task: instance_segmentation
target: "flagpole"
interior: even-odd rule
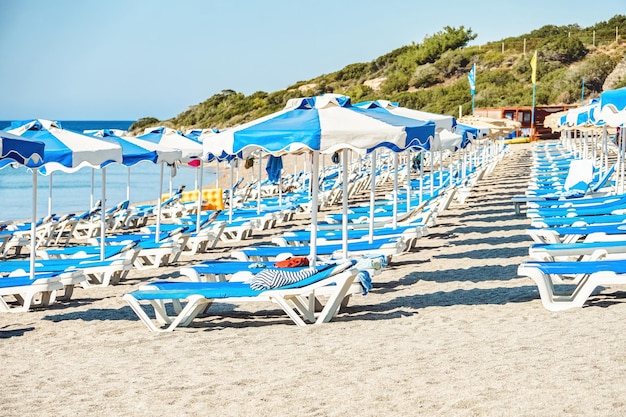
[[[536,49],[530,62],[531,70],[531,78],[533,85],[532,103],[531,112],[531,141],[535,136],[535,112],[536,90],[536,86],[537,78],[536,80],[537,66],[537,51]]]
[[[472,116],[474,116],[475,100],[475,94],[476,93],[472,92]]]
[[[531,140],[534,135],[535,115],[535,110],[536,90],[536,84],[537,83],[533,84],[532,104],[531,115]]]

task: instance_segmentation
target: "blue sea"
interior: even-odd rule
[[[56,214],[81,213],[89,209],[92,199],[92,170],[93,172],[93,201],[101,200],[102,190],[101,171],[84,168],[74,173],[55,172],[52,176],[52,188],[50,186],[50,176],[38,175],[37,214],[39,218],[48,214],[49,202],[51,200],[51,212]],[[23,167],[15,168],[0,169],[0,221],[23,220],[32,219],[32,172]],[[141,202],[154,201],[159,197],[159,187],[160,165],[144,162],[130,168],[130,204]],[[106,206],[111,207],[127,198],[128,168],[114,163],[106,168]],[[61,121],[61,126],[66,129],[78,131],[109,128],[127,130],[134,121]],[[185,185],[187,190],[196,188],[196,169],[180,165],[176,171],[176,175],[171,178],[171,188],[176,191],[181,185]],[[210,185],[215,179],[215,168],[205,166],[203,173],[203,185]],[[170,187],[170,169],[165,166],[162,193],[169,193]],[[11,121],[0,121],[0,129],[8,129],[11,125]],[[50,189],[52,189],[52,195],[50,199]]]

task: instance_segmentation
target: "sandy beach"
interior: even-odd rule
[[[437,217],[437,223],[411,252],[395,257],[390,267],[375,277],[373,290],[366,296],[355,296],[332,322],[318,326],[296,327],[277,306],[257,304],[226,306],[212,310],[214,315],[196,319],[191,327],[154,335],[143,325],[121,297],[149,280],[178,278],[180,268],[203,259],[227,256],[231,249],[221,244],[210,254],[182,257],[176,266],[145,272],[133,271],[121,285],[87,290],[77,289],[70,302],[39,311],[0,315],[0,359],[4,382],[0,392],[1,416],[203,416],[571,416],[616,416],[626,412],[626,362],[622,350],[626,344],[626,333],[621,331],[626,313],[625,293],[607,288],[581,308],[555,314],[544,309],[531,279],[517,276],[517,266],[527,258],[530,239],[524,232],[530,221],[514,214],[510,198],[526,189],[531,145],[518,144],[490,175],[483,178],[463,205],[455,204]],[[272,234],[261,234],[255,239],[265,239]],[[300,225],[307,220],[300,214]]]

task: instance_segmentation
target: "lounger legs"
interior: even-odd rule
[[[544,273],[537,268],[521,265],[518,269],[518,275],[527,276],[534,280],[537,286],[543,306],[550,311],[560,311],[578,307],[582,307],[589,297],[597,287],[604,285],[626,284],[626,276],[607,271],[598,272],[582,277],[571,294],[567,295],[559,295],[555,294],[554,287],[550,275]]]

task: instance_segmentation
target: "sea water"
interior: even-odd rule
[[[161,166],[147,162],[143,162],[129,168],[116,164],[108,165],[105,172],[106,208],[111,207],[122,201],[127,199],[127,187],[130,171],[130,204],[157,200],[160,189],[164,193],[170,193],[170,188],[175,191],[184,184],[188,191],[197,187],[197,169],[187,166],[179,166],[173,171],[167,164],[164,168],[162,189],[159,184]],[[37,214],[39,218],[48,214],[49,210],[54,214],[81,213],[89,209],[92,203],[102,198],[102,171],[97,169],[83,168],[74,173],[55,172],[50,176],[37,175]],[[32,218],[32,206],[33,178],[32,171],[22,167],[14,168],[8,167],[0,170],[0,221],[26,220]],[[134,121],[61,121],[61,127],[76,131],[109,128],[127,130]],[[215,169],[205,165],[203,172],[203,185],[208,186],[215,180]],[[10,129],[11,121],[0,121],[0,129]]]

